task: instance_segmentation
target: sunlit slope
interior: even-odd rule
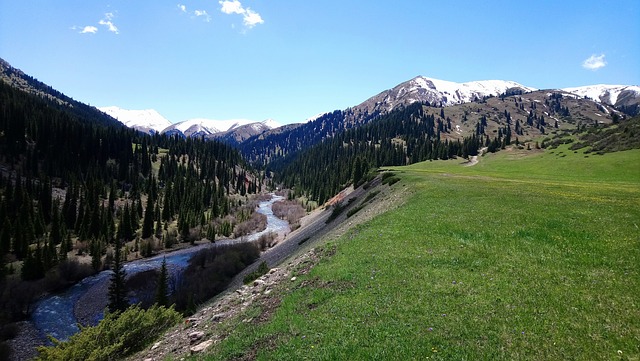
[[[355,229],[337,241],[324,246],[329,255],[309,272],[285,287],[289,290],[278,295],[282,302],[270,320],[257,325],[240,322],[227,329],[230,335],[210,352],[208,359],[226,359],[251,355],[259,359],[288,360],[311,359],[353,359],[552,360],[572,359],[583,360],[637,359],[640,355],[640,316],[638,296],[640,292],[640,149],[588,157],[561,147],[552,152],[502,152],[482,158],[478,165],[466,168],[457,161],[421,163],[393,170],[402,180],[392,186],[407,197],[404,206],[392,210]]]

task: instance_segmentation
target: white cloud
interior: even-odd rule
[[[179,9],[183,12],[186,12],[187,11],[186,6],[182,4],[179,4],[177,5]]]
[[[114,16],[114,14],[109,12],[110,13],[105,13],[105,18],[100,20],[99,23],[101,25],[107,26],[108,30],[116,34],[119,34],[119,31],[117,27],[113,24],[112,20]]]
[[[204,16],[205,17],[205,21],[208,22],[212,19],[211,18],[208,13],[204,10],[196,10],[195,9],[194,14],[196,17],[200,17]]]
[[[221,11],[226,14],[243,14],[245,11],[241,4],[238,0],[234,0],[230,1],[227,0],[223,1],[219,1],[219,4],[222,5]]]
[[[248,8],[244,8],[241,3],[237,0],[223,0],[218,2],[221,6],[221,12],[228,14],[238,14],[243,16],[243,24],[248,28],[252,28],[258,24],[263,24],[264,20],[262,19],[261,15],[247,7]]]
[[[94,26],[84,26],[80,32],[80,34],[84,34],[88,33],[95,34],[98,30],[98,28]],[[74,31],[76,28],[77,27],[74,27]]]
[[[606,66],[608,64],[605,60],[605,54],[596,55],[594,54],[587,59],[582,63],[583,68],[595,71]]]
[[[265,22],[264,21],[259,14],[255,12],[248,8],[247,7],[245,14],[243,14],[243,22],[247,27],[252,28],[256,25],[258,24],[262,24]]]

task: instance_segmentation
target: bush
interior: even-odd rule
[[[390,186],[396,183],[397,182],[401,179],[395,176],[390,176],[392,177],[383,177],[382,185],[383,184],[387,184]]]
[[[372,200],[376,195],[380,193],[380,191],[372,191],[366,196],[362,203],[366,203]]]
[[[274,246],[275,245],[274,241],[277,235],[273,232],[269,232],[271,233],[261,235],[255,242],[256,246],[262,251],[264,251],[268,248],[270,248]]]
[[[299,222],[302,217],[306,214],[305,208],[297,202],[292,200],[283,201],[275,202],[272,207],[273,213],[279,218],[287,221],[292,226],[291,228],[299,227]]]
[[[343,202],[337,202],[333,207],[332,213],[331,214],[326,221],[327,224],[334,220],[335,219],[344,211],[345,207],[342,203]]]
[[[188,314],[195,311],[195,305],[212,297],[224,290],[232,278],[246,267],[259,258],[260,252],[254,243],[241,243],[233,245],[218,246],[201,250],[189,260],[189,265],[185,270],[177,287],[171,298],[175,303],[177,309]]]
[[[46,347],[42,346],[38,348],[39,356],[35,360],[66,360],[70,361],[79,360],[109,360],[120,359],[144,348],[166,329],[176,324],[182,319],[181,315],[172,308],[166,308],[162,306],[154,306],[145,311],[135,304],[122,313],[107,313],[104,319],[95,327],[83,327],[80,332],[70,337],[69,341],[63,342],[53,339],[54,346]]]
[[[247,284],[255,280],[265,274],[269,271],[269,267],[267,266],[266,262],[263,261],[258,267],[257,269],[250,273],[245,276],[243,280],[244,284]]]
[[[382,174],[381,178],[383,181],[391,177],[394,177],[396,174],[392,172],[386,172]]]
[[[348,211],[346,215],[348,219],[350,217],[362,209],[365,206],[362,204],[355,207]]]

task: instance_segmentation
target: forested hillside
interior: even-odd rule
[[[21,318],[30,313],[30,303],[38,294],[63,287],[105,267],[112,267],[112,260],[118,257],[118,246],[122,245],[122,261],[136,254],[148,256],[161,249],[171,247],[178,242],[192,242],[206,236],[212,241],[218,235],[231,235],[236,221],[225,217],[245,200],[246,195],[262,189],[262,178],[246,166],[239,152],[220,142],[145,135],[103,118],[96,119],[91,111],[77,111],[48,97],[30,94],[0,82],[0,301],[0,323]],[[75,258],[91,256],[91,265],[84,265]]]
[[[452,140],[444,139],[443,134],[451,131],[438,119],[425,113],[423,104],[415,103],[384,116],[364,126],[344,131],[314,147],[271,164],[271,169],[278,173],[278,179],[287,187],[293,188],[298,192],[323,203],[351,182],[358,184],[368,172],[381,166],[404,165],[431,159],[448,159],[452,157],[466,157],[476,155],[480,146],[491,141],[489,137],[481,134],[468,137],[461,140]],[[492,140],[500,144],[511,144],[511,129],[507,128]]]

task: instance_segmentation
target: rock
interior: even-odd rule
[[[204,332],[200,331],[196,331],[189,333],[188,338],[189,336],[190,342],[191,344],[196,343],[194,342],[198,341],[204,337]]]
[[[191,354],[195,354],[200,353],[204,351],[213,344],[213,340],[208,340],[203,342],[202,342],[197,345],[190,348],[190,350]]]
[[[280,268],[272,268],[269,272],[269,274],[272,274],[280,270],[278,269]]]
[[[161,345],[161,341],[159,341],[155,343],[154,344],[151,348],[151,350],[155,350],[156,349]]]
[[[226,314],[224,313],[219,313],[217,314],[216,314],[211,317],[211,321],[214,322],[218,322],[225,318]]]
[[[298,278],[294,276],[294,277],[291,278],[291,281],[294,281]]]
[[[254,288],[255,287],[258,286],[266,284],[265,283],[265,281],[260,279],[256,279],[253,283]]]

